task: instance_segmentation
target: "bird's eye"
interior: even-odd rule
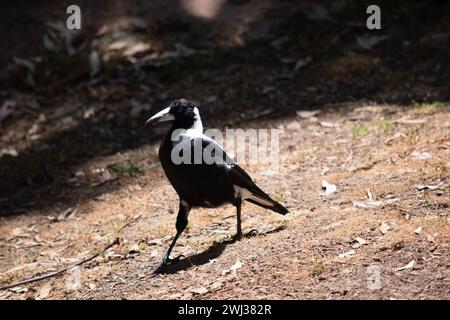
[[[179,114],[181,113],[183,108],[180,106],[175,106],[173,110],[173,111],[175,114]]]

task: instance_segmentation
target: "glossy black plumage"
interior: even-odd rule
[[[255,204],[285,215],[289,211],[280,204],[272,199],[254,183],[250,176],[225,153],[217,143],[203,134],[203,128],[197,106],[189,101],[182,99],[173,101],[170,106],[149,119],[148,123],[160,121],[172,121],[172,126],[166,135],[159,149],[159,157],[166,176],[180,197],[180,208],[177,219],[177,234],[163,262],[167,262],[171,251],[177,239],[187,224],[187,219],[190,209],[194,207],[216,207],[228,203],[233,204],[237,209],[238,220],[237,231],[237,238],[241,237],[241,231],[240,210],[242,201],[247,200]],[[209,165],[203,161],[198,164],[194,163],[194,153],[199,150],[203,151],[214,150],[217,161]],[[173,156],[175,150],[183,157],[183,151],[187,152],[185,159],[191,160],[180,163],[174,163]],[[177,144],[181,152],[176,149]]]

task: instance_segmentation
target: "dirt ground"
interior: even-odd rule
[[[86,2],[86,30],[70,39],[86,44],[71,56],[57,36],[52,36],[55,53],[42,44],[42,34],[29,40],[30,50],[10,39],[11,52],[0,55],[8,70],[0,79],[8,90],[0,91],[0,108],[8,100],[15,104],[12,114],[0,120],[0,287],[74,265],[85,259],[90,260],[57,276],[0,291],[0,299],[450,299],[450,59],[450,8],[446,2],[429,4],[419,1],[406,8],[382,1],[384,28],[367,36],[364,2],[338,1],[226,1],[221,9],[201,10],[186,5],[170,6],[164,1],[144,2],[110,1],[101,9]],[[144,129],[144,120],[175,98],[182,97],[200,102],[203,122],[209,128],[274,128],[280,131],[280,165],[277,171],[269,165],[242,165],[262,189],[286,206],[291,212],[284,217],[248,203],[243,206],[243,227],[247,237],[237,242],[229,240],[235,231],[235,209],[231,206],[191,211],[188,228],[177,243],[173,255],[182,254],[187,258],[160,273],[154,272],[174,235],[178,197],[165,177],[156,154],[166,127]],[[42,17],[28,20],[22,33],[46,32],[45,22],[55,21],[59,7],[51,3],[47,8],[28,8],[25,17]],[[323,180],[336,186],[336,192],[326,193],[322,188]],[[101,70],[97,71],[93,51],[101,56]],[[125,48],[110,51],[120,40]],[[9,15],[20,7],[4,7]]]

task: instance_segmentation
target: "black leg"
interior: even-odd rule
[[[189,205],[186,201],[182,200],[180,200],[180,204],[179,211],[177,217],[176,226],[177,232],[167,252],[162,261],[161,265],[164,265],[170,262],[174,261],[179,260],[180,256],[174,259],[171,259],[170,256],[171,252],[175,245],[178,239],[186,227],[188,222],[188,215],[190,210],[190,206]]]
[[[242,202],[240,201],[236,204],[237,214],[237,231],[235,237],[236,240],[240,240],[242,237],[241,219],[241,206]]]
[[[168,250],[163,259],[162,264],[166,264],[172,261],[173,259],[170,258],[170,254],[178,239],[182,232],[178,232],[178,230]]]

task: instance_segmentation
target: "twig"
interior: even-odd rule
[[[135,218],[133,218],[128,222],[123,225],[120,229],[120,231],[124,229],[135,222],[141,218],[141,215],[136,216]]]
[[[46,279],[52,277],[60,275],[64,273],[68,270],[74,267],[79,266],[94,259],[107,250],[112,247],[119,244],[120,242],[119,238],[116,238],[116,239],[105,247],[100,251],[93,255],[77,263],[56,271],[43,275],[30,278],[7,285],[0,287],[0,291],[9,289],[18,286],[38,281]]]

